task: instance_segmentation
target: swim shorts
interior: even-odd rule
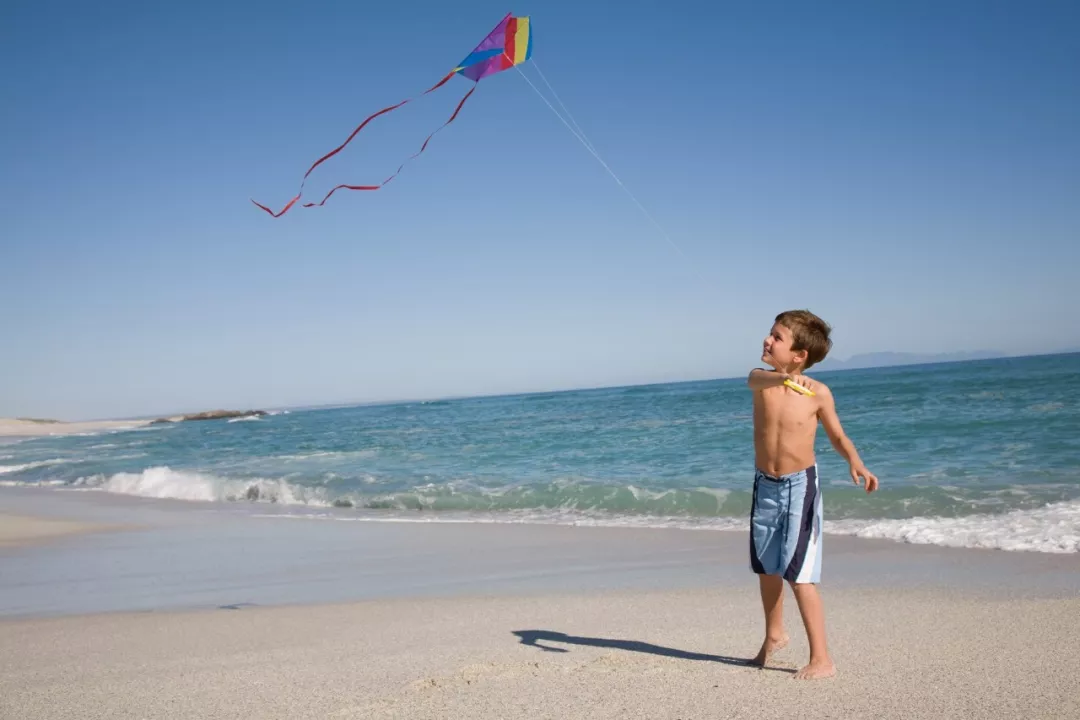
[[[779,575],[790,582],[815,584],[820,581],[822,549],[822,500],[816,464],[807,469],[778,477],[771,476],[759,470],[755,473],[751,514],[750,555],[751,568],[756,574]]]

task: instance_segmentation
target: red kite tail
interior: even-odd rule
[[[266,206],[252,200],[255,205],[265,211],[273,217],[278,218],[287,213],[302,196],[306,180],[315,168],[343,150],[366,125],[376,118],[399,108],[417,98],[433,92],[447,83],[456,73],[452,71],[430,88],[419,95],[405,100],[376,112],[364,119],[353,131],[343,143],[314,162],[303,176],[299,192],[277,213]],[[352,187],[348,189],[372,189],[370,188]],[[309,203],[303,206],[310,207],[314,204]]]
[[[410,161],[421,155],[435,135],[454,121],[460,112],[465,103],[477,88],[475,84],[461,99],[449,119],[427,137],[418,151],[403,162],[395,172],[381,183],[377,185],[339,185],[330,190],[324,198],[318,203],[305,203],[303,207],[310,208],[324,205],[331,196],[338,190],[370,191],[380,189],[394,179]],[[293,202],[300,197],[296,197]]]

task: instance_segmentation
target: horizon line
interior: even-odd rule
[[[545,389],[526,389],[514,391],[460,395],[423,396],[280,406],[254,407],[250,410],[279,411],[311,411],[400,405],[414,403],[446,402],[466,400],[523,397],[548,394],[597,391],[738,380],[744,376],[707,377],[622,384],[549,388]],[[820,373],[839,373],[885,369],[891,368],[957,364],[969,362],[991,362],[1000,360],[1045,357],[1080,354],[1080,347],[1056,351],[1012,354],[989,350],[971,351],[975,353],[997,353],[991,357],[954,359],[925,360],[848,368],[840,367],[822,369]],[[79,420],[61,420],[56,422],[91,422],[152,420],[205,411],[193,410],[118,417],[102,417]],[[840,362],[849,362],[853,358],[881,354],[945,356],[958,354],[964,351],[936,353],[907,353],[899,351],[880,351],[855,354]],[[16,417],[5,418],[0,419],[20,419]]]

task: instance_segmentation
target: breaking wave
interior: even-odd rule
[[[1057,553],[1080,553],[1080,500],[1050,504],[1040,508],[1019,510],[997,514],[982,514],[948,518],[936,517],[923,517],[866,521],[841,520],[826,525],[826,531],[835,534],[845,534],[865,538],[880,538],[916,544],[928,544],[950,547],[976,548]]]
[[[173,470],[167,467],[151,467],[139,473],[120,473],[109,476],[96,475],[76,480],[72,487],[100,490],[111,493],[153,498],[208,502],[239,501],[269,502],[293,505],[330,506],[324,489],[293,485],[282,479],[228,479],[213,475],[194,472]]]
[[[140,472],[81,477],[64,487],[144,497],[204,502],[238,502],[271,503],[315,509],[348,508],[371,512],[332,514],[333,519],[398,522],[493,522],[707,530],[745,530],[752,497],[747,492],[718,490],[709,488],[653,490],[632,486],[562,483],[549,483],[488,489],[466,484],[429,484],[408,489],[381,492],[370,484],[363,490],[299,484],[283,478],[229,478],[211,474],[157,466]],[[1080,553],[1080,499],[1036,504],[1032,498],[1032,506],[1015,509],[984,507],[975,514],[923,514],[906,517],[844,517],[844,505],[834,500],[832,518],[825,523],[825,533],[939,546],[1058,553]],[[55,482],[32,484],[56,486]]]

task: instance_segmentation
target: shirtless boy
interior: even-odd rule
[[[834,449],[849,463],[852,481],[870,493],[878,488],[878,480],[863,464],[852,442],[845,435],[836,412],[833,396],[826,385],[802,375],[805,370],[824,359],[832,345],[829,325],[806,309],[781,312],[764,341],[762,360],[774,370],[754,369],[747,379],[753,394],[755,460],[756,468],[751,515],[750,556],[752,570],[758,574],[767,632],[754,663],[764,667],[773,652],[787,645],[788,639],[783,623],[784,580],[791,584],[810,644],[810,662],[794,676],[800,680],[835,676],[835,666],[827,651],[823,609],[816,585],[820,579],[822,548],[822,497],[814,451],[817,424],[820,420]],[[811,392],[811,396],[791,387],[791,383]]]

